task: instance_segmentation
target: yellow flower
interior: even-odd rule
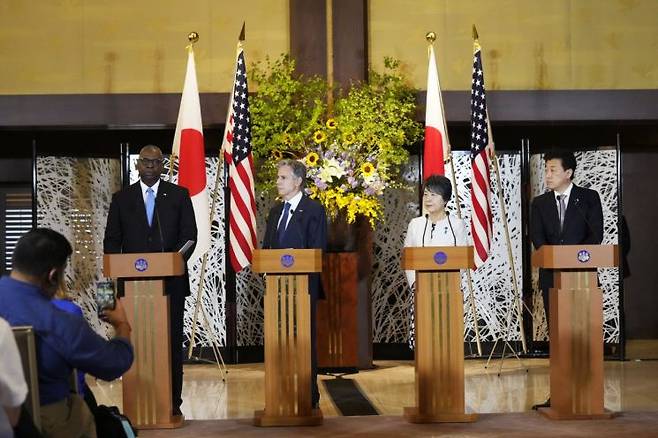
[[[318,162],[319,158],[318,154],[314,152],[310,152],[305,158],[305,163],[306,161],[307,166],[312,167],[316,166]]]
[[[374,167],[371,163],[367,162],[361,165],[361,171],[364,177],[367,178],[373,175],[375,171]]]
[[[289,145],[290,145],[292,141],[292,137],[287,133],[284,133],[283,136],[283,140],[284,144]]]
[[[272,153],[273,158],[277,160],[281,160],[283,158],[283,154],[281,151],[277,150],[273,150]]]
[[[314,141],[319,144],[320,143],[324,142],[326,139],[327,138],[325,133],[321,131],[316,131],[313,136]]]
[[[343,135],[343,140],[345,144],[350,145],[355,142],[355,136],[353,133],[349,132]]]
[[[337,126],[335,119],[331,118],[329,119],[328,119],[326,123],[326,127],[331,130],[335,130]]]

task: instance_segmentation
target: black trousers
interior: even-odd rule
[[[172,407],[175,412],[180,409],[182,402],[183,364],[183,320],[185,304],[185,297],[181,294],[169,294],[170,300],[170,330],[171,352],[172,393]]]

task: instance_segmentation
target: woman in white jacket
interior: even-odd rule
[[[464,246],[468,244],[468,237],[465,222],[458,218],[449,216],[445,208],[452,195],[452,185],[449,179],[442,175],[430,175],[423,185],[423,199],[424,215],[413,219],[409,223],[404,245],[406,247],[445,246]],[[415,289],[415,271],[405,271],[410,286]]]

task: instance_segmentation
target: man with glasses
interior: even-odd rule
[[[104,253],[176,252],[189,241],[197,242],[197,231],[193,207],[190,196],[186,188],[161,180],[161,175],[164,169],[162,152],[157,146],[149,145],[141,149],[136,167],[141,180],[114,194],[110,205],[104,239]],[[165,292],[170,298],[170,316],[172,383],[172,397],[173,415],[181,415],[183,365],[182,367],[183,323],[185,297],[190,295],[189,276],[186,268],[185,273],[177,277],[168,277],[165,281]],[[194,246],[185,251],[184,258],[192,254]],[[121,284],[118,292],[122,292]]]

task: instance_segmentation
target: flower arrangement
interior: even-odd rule
[[[294,61],[284,54],[275,61],[267,60],[266,70],[258,64],[252,69],[252,77],[257,86],[257,94],[251,99],[252,143],[257,170],[257,183],[260,189],[267,191],[274,188],[277,161],[283,158],[291,158],[303,161],[307,167],[307,193],[324,205],[330,218],[345,213],[348,224],[354,222],[358,216],[366,218],[374,229],[376,222],[384,217],[381,196],[387,188],[401,186],[399,178],[400,167],[408,161],[408,152],[405,148],[421,138],[422,126],[414,120],[416,110],[414,89],[406,85],[399,71],[398,61],[385,58],[385,73],[370,72],[368,83],[354,83],[346,90],[331,91],[325,80],[317,77],[296,77]],[[326,99],[330,92],[336,99]]]

